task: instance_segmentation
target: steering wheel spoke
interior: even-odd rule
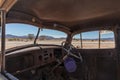
[[[74,57],[78,59],[82,62],[83,61],[82,56],[78,50],[71,44],[68,44],[68,48],[64,48],[64,45],[68,42],[63,41],[65,42],[62,42],[62,46],[63,48],[67,53],[63,58],[63,60],[69,56],[69,55]],[[76,54],[75,55],[75,53],[76,53]],[[76,55],[77,54],[79,55]]]
[[[75,71],[76,67],[75,60],[69,57],[73,57],[78,59],[82,62],[83,61],[82,56],[80,53],[73,45],[69,44],[68,43],[67,48],[63,47],[65,46],[67,42],[62,42],[61,45],[62,48],[67,54],[60,59],[56,59],[57,63],[53,68],[51,71],[53,72],[55,69],[63,63],[65,63],[63,64],[67,67],[65,68],[69,70],[67,71],[73,72],[71,70]],[[69,69],[68,65],[70,64],[72,68]],[[68,60],[68,64],[67,62]]]

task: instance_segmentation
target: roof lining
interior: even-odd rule
[[[44,21],[41,21],[41,19],[39,19],[39,18],[33,15],[19,10],[13,10],[11,11],[12,13],[15,12],[18,13],[18,16],[20,14],[20,15],[26,15],[29,16],[32,19],[32,18],[35,18],[36,20],[35,22],[32,22],[32,20],[30,21],[31,20],[19,19],[19,20],[16,18],[15,19],[12,19],[13,20],[9,19],[10,16],[7,18],[7,23],[25,23],[25,24],[31,24],[31,25],[34,25],[42,28],[43,27],[43,28],[54,29],[57,30],[57,29],[66,33],[65,33],[70,34],[71,32],[70,32],[70,29],[67,27],[63,25],[55,22],[44,22]],[[53,25],[48,25],[49,23]],[[52,27],[51,28],[48,27],[53,26],[53,28]],[[46,23],[48,23],[47,26]],[[44,27],[43,26],[44,26]],[[58,28],[57,28],[58,27]]]

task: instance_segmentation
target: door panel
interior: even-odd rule
[[[88,67],[88,72],[87,70],[88,74],[87,72],[88,76],[87,75],[88,79],[89,80],[117,80],[117,71],[116,58],[115,56],[116,54],[114,49],[81,49],[80,51],[84,59],[85,60]]]

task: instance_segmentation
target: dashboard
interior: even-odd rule
[[[17,73],[21,73],[26,71],[32,69],[39,67],[44,66],[53,62],[57,59],[55,58],[61,58],[64,54],[64,52],[62,48],[61,47],[49,46],[50,47],[46,46],[41,47],[35,46],[33,47],[31,47],[18,50],[11,52],[6,55],[6,70],[10,73],[14,73],[12,74]]]

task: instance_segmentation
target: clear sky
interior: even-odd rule
[[[32,34],[36,35],[37,33],[38,28],[34,26],[30,25],[26,24],[28,25],[24,24],[20,24],[14,23],[15,24],[11,23],[13,24],[7,24],[6,27],[6,34],[10,34],[20,36],[27,36],[28,34]],[[66,34],[62,32],[53,30],[43,29],[44,30],[40,32],[40,35],[45,35],[52,36],[56,38],[62,37],[66,37]],[[82,35],[83,39],[95,39],[99,37],[99,32],[97,31],[93,31],[91,32],[86,32],[82,33]],[[106,34],[102,34],[101,37],[104,38],[113,38],[114,36],[114,34],[113,33],[110,33]],[[74,37],[74,38],[78,38],[81,36],[79,34]]]
[[[99,37],[99,31],[92,31],[88,32],[83,32],[82,34],[82,38],[85,39],[98,39]],[[114,33],[112,31],[111,33],[101,34],[101,38],[114,38]],[[75,34],[74,38],[80,38],[80,34],[76,35]]]
[[[28,25],[24,24],[20,24],[14,23],[15,24],[11,23],[13,24],[7,24],[6,27],[6,34],[10,34],[20,36],[25,36],[29,34],[33,34],[36,35],[38,30],[38,27],[30,25],[26,24]],[[61,37],[66,37],[66,34],[62,32],[54,30],[43,29],[40,33],[40,35],[45,35],[52,36],[56,38]]]

